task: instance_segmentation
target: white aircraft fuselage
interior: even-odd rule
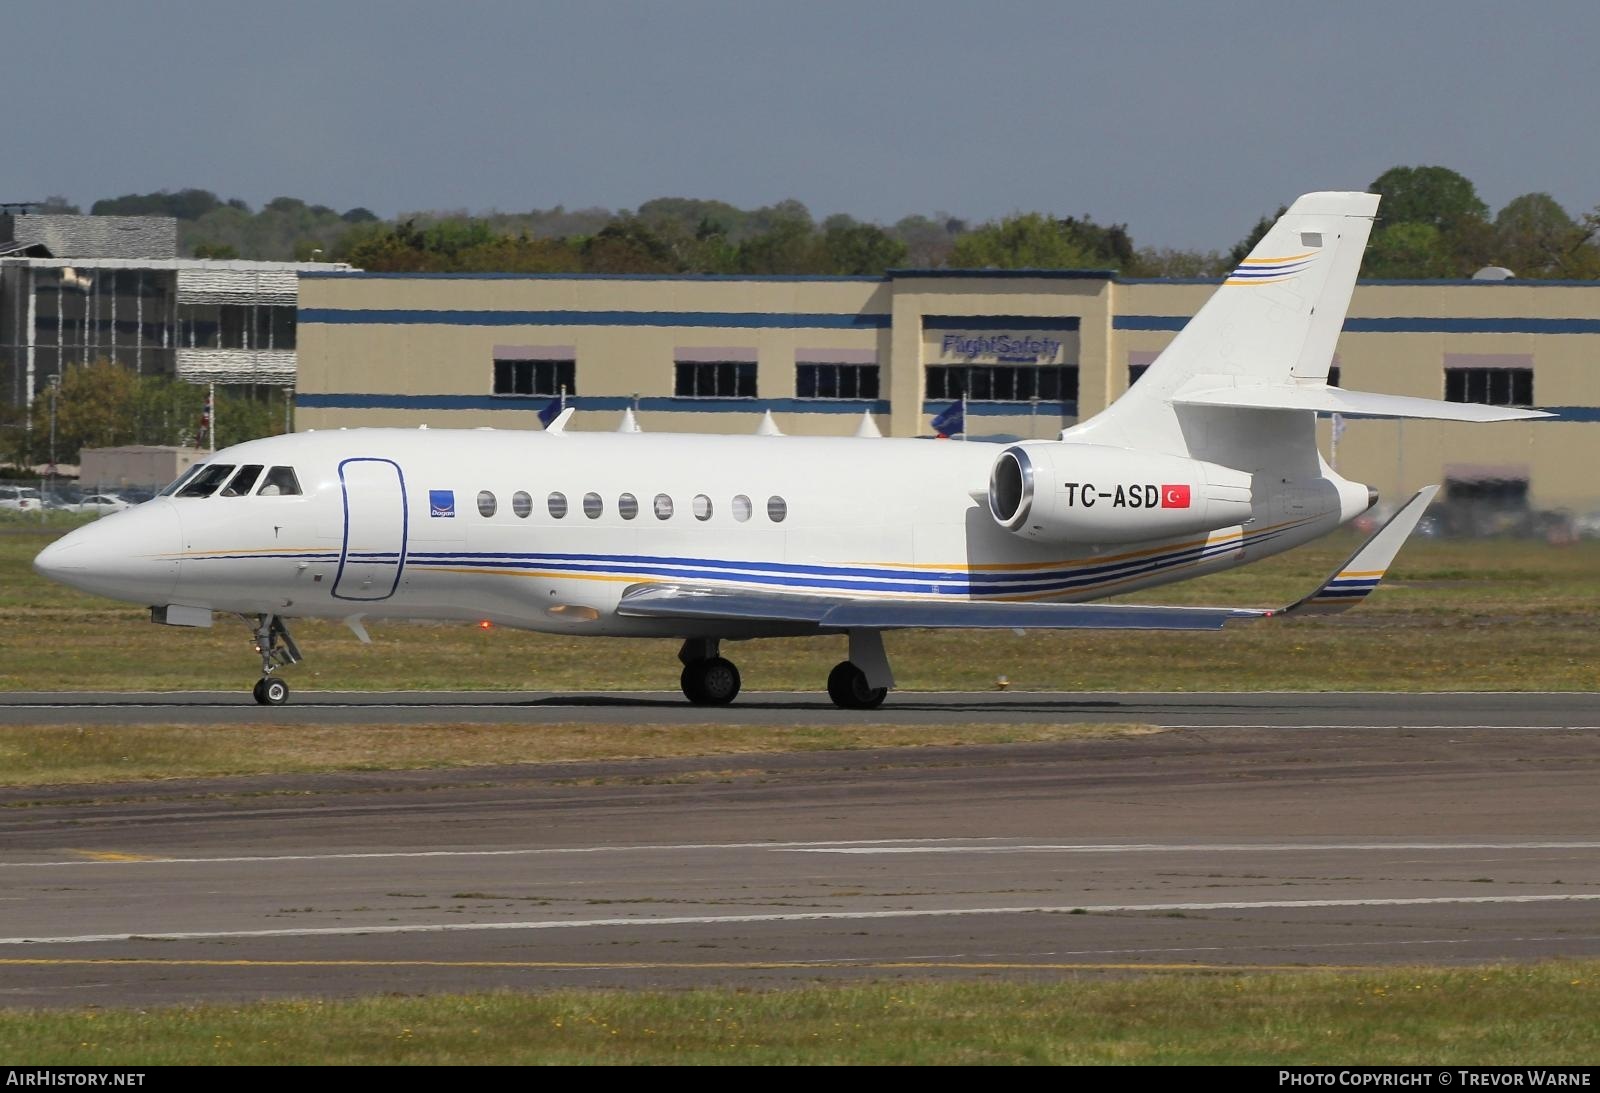
[[[1313,539],[1368,507],[1367,488],[1338,480],[1340,489],[1266,491],[1240,523],[1206,531],[1088,544],[1033,543],[997,525],[984,498],[999,445],[928,440],[380,429],[353,429],[265,438],[215,453],[207,466],[292,468],[302,494],[163,496],[72,534],[39,557],[41,571],[86,590],[125,601],[245,614],[319,618],[476,620],[536,631],[645,636],[753,636],[810,632],[814,627],[783,620],[708,623],[617,615],[623,590],[653,582],[853,597],[1081,602],[1194,577],[1269,556]],[[1118,515],[1131,527],[1161,514],[1158,482],[1122,478],[1074,483],[1074,505]]]

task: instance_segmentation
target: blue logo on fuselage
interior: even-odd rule
[[[455,518],[455,506],[453,490],[429,490],[430,516],[436,518]]]

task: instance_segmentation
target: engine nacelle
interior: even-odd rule
[[[1207,531],[1242,523],[1251,516],[1251,475],[1237,470],[1182,457],[1070,442],[1042,442],[1013,445],[1002,452],[992,468],[988,496],[989,508],[996,523],[1020,537],[1040,542],[1093,543],[1132,542]]]

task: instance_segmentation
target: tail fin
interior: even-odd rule
[[[1355,192],[1324,192],[1299,197],[1130,390],[1102,414],[1068,432],[1070,438],[1195,455],[1193,430],[1186,431],[1172,400],[1184,389],[1303,383],[1316,386],[1325,382],[1379,201],[1378,195]]]

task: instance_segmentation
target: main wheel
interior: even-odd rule
[[[264,705],[271,705],[275,706],[285,704],[289,695],[289,687],[285,681],[270,676],[257,682],[253,690],[253,695],[257,703]]]
[[[864,672],[851,661],[843,661],[834,667],[828,676],[827,689],[831,699],[838,707],[846,709],[873,709],[881,705],[887,696],[888,688],[869,688]]]
[[[741,685],[740,675],[735,665],[724,658],[717,657],[692,661],[685,666],[680,677],[680,684],[684,694],[693,703],[699,705],[725,705],[732,702],[739,692]]]

